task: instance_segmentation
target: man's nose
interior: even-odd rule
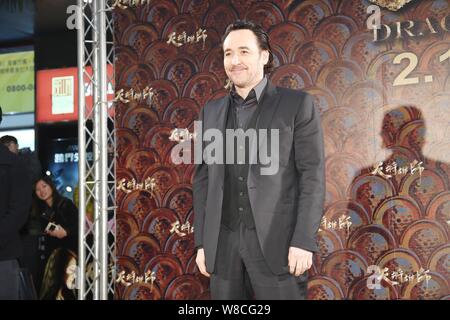
[[[233,65],[236,65],[240,63],[240,61],[238,55],[235,54],[235,56],[234,54],[231,61]]]

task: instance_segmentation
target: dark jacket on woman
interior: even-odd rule
[[[67,234],[66,238],[60,239],[47,235],[46,238],[46,242],[47,252],[48,252],[56,248],[63,248],[68,249],[76,253],[78,245],[78,210],[74,203],[67,198],[60,196],[55,198],[52,208],[46,206],[41,216],[44,222],[43,228],[45,229],[46,225],[50,222],[60,225],[66,230]]]

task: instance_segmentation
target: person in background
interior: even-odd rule
[[[29,171],[32,183],[33,183],[41,176],[42,172],[42,168],[39,160],[36,153],[32,151],[27,147],[19,149],[19,144],[17,138],[9,135],[5,135],[0,138],[0,144],[4,145],[13,153],[19,156],[22,160]]]
[[[11,152],[17,155],[19,154],[19,147],[17,139],[13,136],[7,135],[0,137],[0,143],[6,146],[9,150]]]
[[[20,270],[18,259],[22,254],[22,244],[19,232],[26,221],[31,203],[31,197],[29,192],[22,192],[31,188],[31,184],[30,179],[18,156],[9,150],[2,144],[0,144],[0,250],[0,300],[16,300],[20,298],[19,274]],[[2,119],[2,110],[0,106],[0,124]]]
[[[38,249],[39,247],[39,238],[41,233],[40,228],[39,217],[33,214],[30,205],[28,218],[25,224],[20,231],[21,238],[23,245],[23,254],[19,259],[19,263],[22,268],[26,268],[31,274],[35,287],[40,287],[40,282],[39,267],[40,261]],[[9,149],[9,151],[17,155],[30,176],[31,182],[28,193],[32,194],[32,186],[41,175],[42,168],[36,153],[31,151],[30,148],[25,148],[19,149],[19,144],[16,137],[9,135],[5,135],[0,138],[0,143]]]
[[[60,195],[50,177],[43,175],[34,185],[34,198],[35,202],[34,207],[40,218],[41,224],[41,229],[44,236],[42,255],[44,262],[44,266],[42,282],[40,289],[39,298],[43,300],[52,300],[56,299],[65,300],[76,299],[74,277],[66,273],[71,272],[74,259],[76,260],[78,243],[78,210],[72,201]]]

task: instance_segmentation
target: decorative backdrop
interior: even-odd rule
[[[370,2],[357,0],[273,1],[166,0],[152,1],[146,5],[114,9],[116,93],[120,88],[129,93],[117,101],[116,117],[117,137],[117,268],[116,299],[209,299],[208,280],[197,271],[193,248],[192,165],[173,165],[169,155],[174,145],[172,130],[188,128],[193,133],[193,122],[206,102],[226,94],[220,39],[227,25],[238,19],[249,19],[261,24],[269,33],[277,67],[270,76],[271,81],[280,86],[306,90],[314,95],[316,106],[320,111],[325,137],[327,191],[325,212],[318,238],[320,253],[315,256],[310,275],[308,299],[450,299],[450,165],[445,161],[450,161],[450,3],[444,0],[412,1],[396,12],[380,7],[382,27],[375,32],[366,25]],[[141,94],[152,87],[154,94]]]

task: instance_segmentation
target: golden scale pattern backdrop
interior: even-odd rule
[[[122,274],[116,284],[116,299],[209,299],[208,279],[200,275],[196,267],[192,228],[193,223],[192,190],[193,165],[171,163],[170,152],[177,142],[172,139],[174,129],[188,128],[191,133],[200,110],[207,101],[226,94],[220,39],[227,25],[238,19],[248,19],[260,23],[269,33],[277,66],[269,78],[279,86],[306,90],[315,96],[315,107],[320,110],[326,149],[326,196],[325,213],[318,236],[320,250],[310,271],[308,299],[450,299],[450,166],[447,162],[450,156],[450,1],[411,1],[396,12],[380,5],[381,29],[368,29],[367,20],[372,14],[366,10],[373,2],[359,0],[259,1],[178,0],[174,1],[152,1],[146,5],[114,9],[116,94],[121,89],[127,94],[117,102],[116,124],[117,130],[117,272]],[[129,91],[142,92],[152,87],[153,99],[136,99]]]

